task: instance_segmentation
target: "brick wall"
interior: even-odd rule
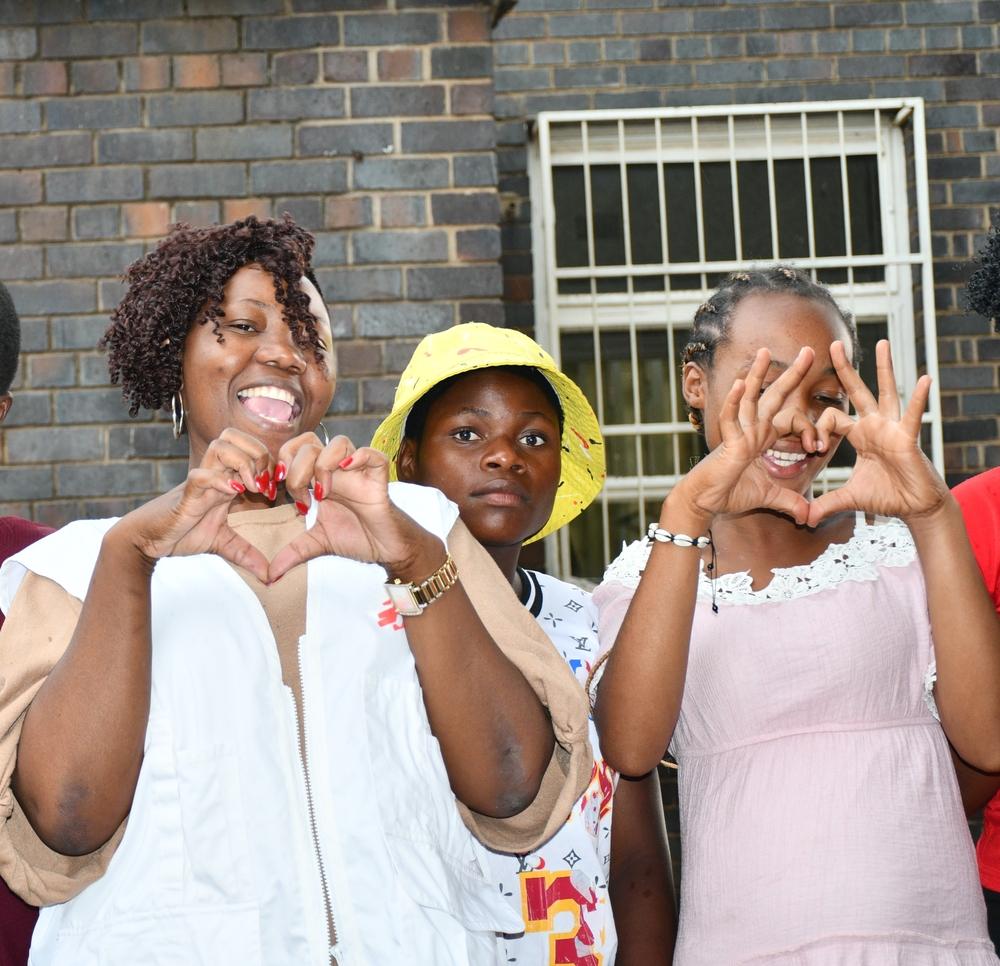
[[[964,312],[958,296],[970,269],[969,257],[981,243],[992,212],[1000,216],[1000,156],[997,152],[997,128],[1000,124],[999,0],[909,0],[905,2],[728,2],[717,0],[522,0],[494,32],[495,84],[505,286],[508,323],[530,330],[533,323],[530,212],[528,204],[526,122],[542,110],[643,107],[918,96],[927,100],[929,174],[946,466],[952,483],[1000,461],[998,439],[1000,338],[991,334],[986,321]]]
[[[186,461],[163,416],[130,420],[95,345],[121,292],[117,276],[176,220],[202,224],[289,212],[318,236],[315,263],[332,311],[342,377],[327,426],[364,442],[391,401],[396,378],[420,335],[471,318],[494,322],[502,319],[489,8],[483,0],[5,0],[0,0],[0,278],[8,284],[23,321],[23,355],[0,468],[0,510],[50,522],[122,512],[184,478]]]

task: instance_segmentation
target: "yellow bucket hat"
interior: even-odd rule
[[[581,389],[559,370],[551,356],[529,337],[515,330],[499,328],[485,323],[469,322],[427,336],[420,342],[399,381],[392,411],[375,432],[371,445],[390,457],[390,479],[397,480],[396,458],[403,438],[405,423],[414,404],[434,386],[451,377],[480,369],[503,366],[524,366],[539,370],[553,387],[562,408],[563,418],[561,474],[551,516],[544,527],[525,542],[531,543],[555,531],[572,520],[589,505],[601,490],[606,475],[603,439],[596,416]]]

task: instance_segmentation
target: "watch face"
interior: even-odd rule
[[[392,605],[401,616],[417,616],[422,613],[422,609],[415,596],[411,584],[385,583],[385,587]]]

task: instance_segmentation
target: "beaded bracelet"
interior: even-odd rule
[[[691,547],[699,549],[704,549],[712,545],[711,535],[706,535],[695,537],[680,533],[673,533],[657,526],[656,523],[650,523],[647,533],[648,538],[663,543],[671,543],[680,547]]]

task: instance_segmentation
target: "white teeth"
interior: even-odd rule
[[[784,466],[790,466],[803,460],[807,457],[805,453],[799,453],[779,451],[772,449],[765,450],[765,455],[774,462]]]
[[[276,386],[257,386],[242,390],[238,394],[238,398],[243,399],[253,397],[262,397],[269,398],[284,402],[293,407],[295,406],[296,401],[294,396],[289,392]]]

